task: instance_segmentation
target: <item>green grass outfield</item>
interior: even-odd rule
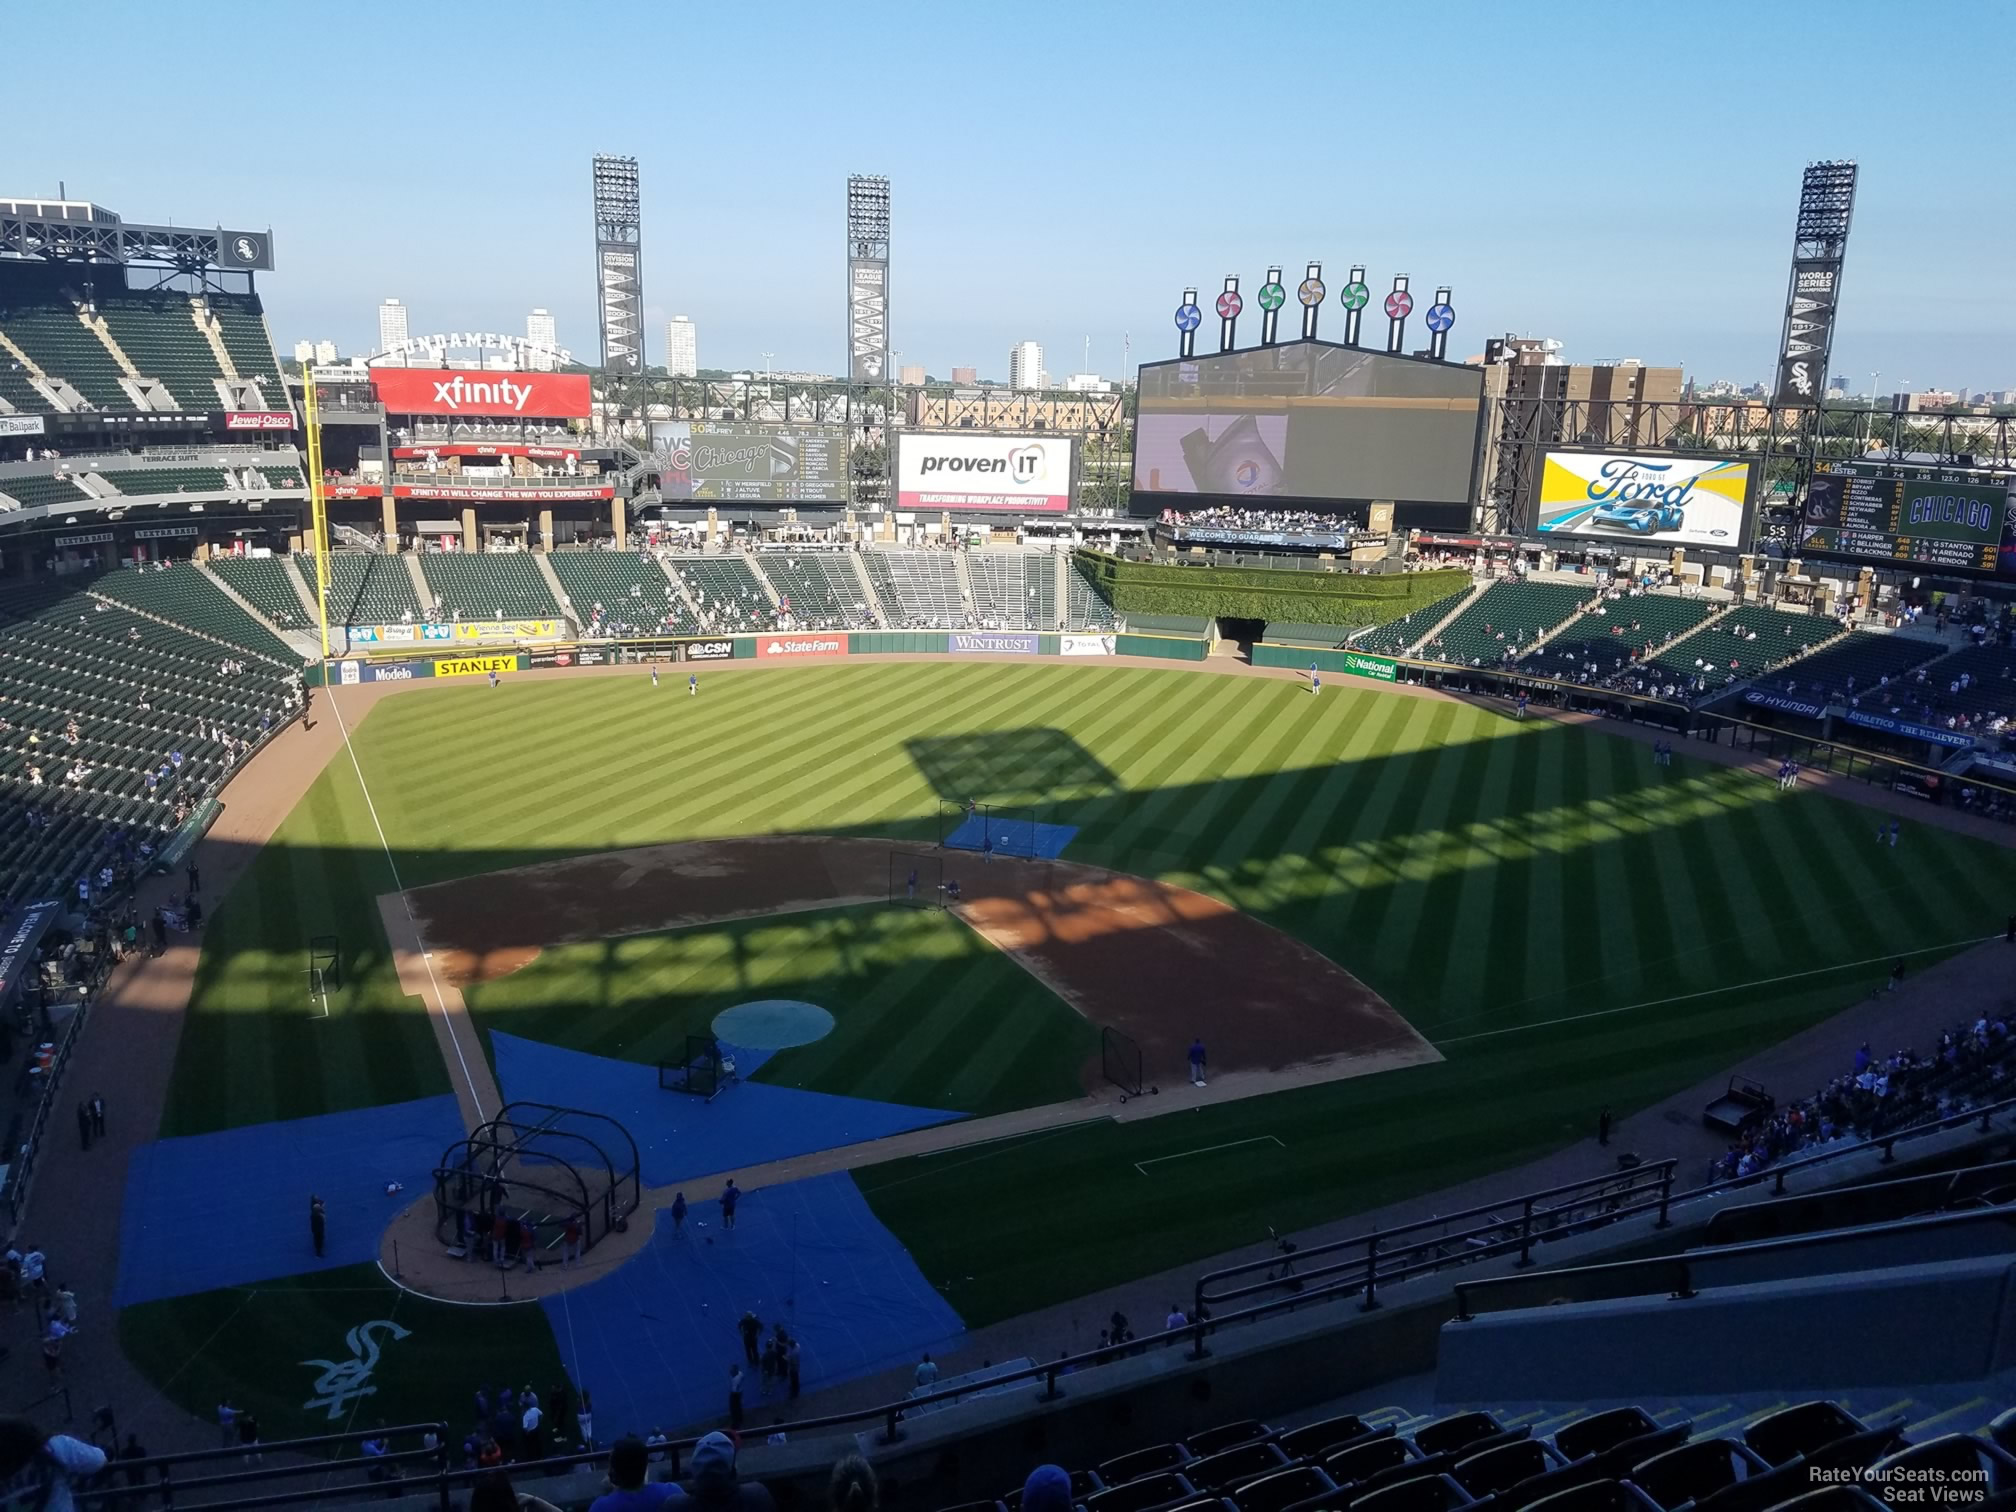
[[[1174,880],[1219,895],[1315,945],[1382,993],[1450,1057],[1442,1064],[1185,1115],[874,1169],[859,1178],[879,1211],[970,1322],[984,1322],[1251,1241],[1267,1222],[1302,1226],[1512,1164],[1585,1131],[1600,1102],[1626,1109],[1656,1100],[1857,998],[1882,965],[1804,974],[1999,932],[2016,879],[2007,851],[1912,823],[1895,850],[1875,846],[1871,810],[1701,762],[1655,768],[1645,747],[1588,729],[1513,720],[1451,701],[1336,687],[1315,698],[1290,681],[1050,663],[945,662],[706,671],[698,700],[635,676],[431,689],[386,699],[357,733],[356,748],[401,876],[410,885],[613,846],[780,830],[935,837],[941,797],[1035,804],[1044,820],[1081,826],[1069,858]],[[391,879],[351,763],[340,756],[214,916],[171,1089],[169,1133],[387,1102],[447,1089],[423,1011],[393,983],[371,900]],[[336,1018],[316,1024],[301,984],[307,934],[342,933],[353,973]],[[1282,1143],[1167,1164],[1143,1178],[1133,1162],[1265,1134]]]
[[[814,1043],[777,1052],[754,1074],[756,1080],[788,1087],[982,1115],[1074,1098],[1083,1094],[1079,1068],[1099,1055],[1099,1032],[1003,953],[947,912],[878,906],[825,910],[559,947],[512,974],[464,991],[478,1026],[591,1053],[650,1064],[684,1058],[686,1035],[706,1032],[716,1014],[737,1003],[768,997],[810,1001],[834,1014],[833,1032]]]

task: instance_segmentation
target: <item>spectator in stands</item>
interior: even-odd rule
[[[1060,1467],[1053,1464],[1044,1464],[1032,1471],[1025,1481],[1021,1502],[1022,1512],[1073,1512],[1075,1502],[1069,1474]]]
[[[686,1489],[687,1497],[700,1507],[718,1512],[775,1512],[775,1502],[768,1489],[757,1482],[741,1482],[736,1466],[735,1444],[727,1434],[716,1431],[705,1435],[693,1449]]]
[[[916,1387],[920,1389],[928,1389],[939,1379],[940,1369],[929,1352],[925,1352],[914,1373]]]
[[[559,1512],[551,1503],[530,1494],[516,1492],[505,1475],[499,1472],[484,1476],[472,1488],[468,1504],[468,1512]],[[594,1503],[598,1507],[610,1498],[606,1496]]]
[[[105,1451],[66,1435],[48,1433],[24,1417],[0,1417],[0,1481],[12,1482],[19,1478],[27,1489],[24,1503],[40,1512],[71,1512],[75,1505],[73,1487],[96,1476],[107,1466]]]
[[[633,1436],[626,1436],[611,1446],[607,1479],[611,1489],[591,1504],[590,1512],[650,1512],[669,1501],[683,1499],[677,1486],[664,1482],[647,1482],[648,1454],[645,1444]]]

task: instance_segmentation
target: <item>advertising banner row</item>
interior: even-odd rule
[[[436,623],[352,626],[347,632],[352,645],[390,645],[465,642],[489,639],[550,640],[558,638],[562,632],[561,622],[550,619],[532,620],[472,621],[449,624]]]
[[[730,660],[736,655],[734,641],[728,638],[685,640],[647,640],[600,644],[578,644],[536,649],[527,654],[527,666],[534,668],[588,667],[651,662],[712,662]]]
[[[1600,540],[1619,544],[1692,545],[1736,550],[1743,546],[1754,472],[1750,462],[1673,454],[1639,455],[1598,452],[1550,451],[1544,455],[1537,507],[1537,532],[1543,537]]]
[[[333,681],[342,686],[379,682],[401,682],[424,678],[480,677],[518,670],[524,662],[516,651],[463,656],[401,661],[368,661],[349,659],[339,663]]]
[[[392,489],[393,498],[400,499],[455,501],[476,504],[590,502],[612,499],[614,495],[614,485],[496,486],[445,483],[422,485],[395,484]],[[330,482],[324,485],[324,497],[333,500],[383,498],[386,489],[381,483]]]

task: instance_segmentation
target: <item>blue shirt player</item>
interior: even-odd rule
[[[1312,694],[1320,694],[1321,685],[1322,687],[1320,676],[1312,671],[1310,687]]]
[[[1188,1057],[1191,1080],[1194,1086],[1202,1087],[1206,1085],[1205,1073],[1207,1056],[1204,1044],[1200,1038],[1194,1038],[1189,1048]]]
[[[689,674],[689,696],[697,696],[697,674]]]

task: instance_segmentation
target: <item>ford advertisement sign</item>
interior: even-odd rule
[[[1590,452],[1548,451],[1544,456],[1537,508],[1537,532],[1544,538],[1576,537],[1622,545],[1691,545],[1736,551],[1743,548],[1754,468],[1750,462],[1672,454],[1636,455]]]

